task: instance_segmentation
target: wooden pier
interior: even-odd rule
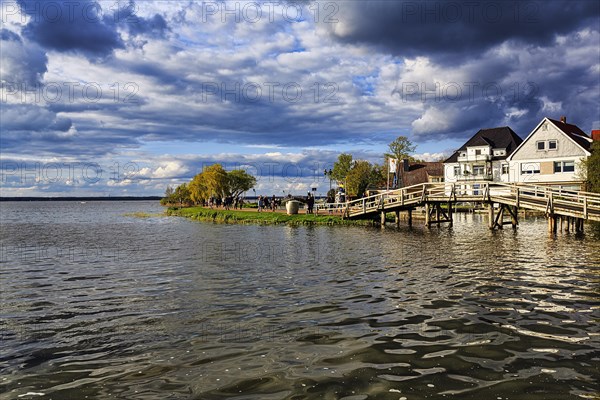
[[[446,223],[453,224],[453,209],[457,203],[483,203],[488,205],[489,229],[502,229],[506,224],[516,228],[518,224],[518,210],[523,209],[544,212],[548,220],[549,232],[556,232],[559,227],[567,231],[582,232],[585,220],[600,221],[600,194],[587,192],[563,190],[545,186],[508,184],[497,182],[482,181],[463,183],[426,183],[384,192],[345,203],[344,208],[344,218],[380,218],[381,223],[385,225],[385,215],[394,211],[397,224],[400,219],[400,212],[407,212],[409,224],[412,224],[412,211],[417,207],[425,207],[425,225]]]

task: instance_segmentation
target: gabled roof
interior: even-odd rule
[[[477,136],[470,140],[469,142],[469,146],[492,146],[492,145],[489,140],[488,140],[482,136]]]
[[[592,142],[590,137],[585,134],[578,126],[564,122],[555,120],[548,118],[548,120],[554,124],[558,128],[581,147],[585,150],[589,152],[591,151],[591,146]]]
[[[545,121],[549,121],[551,123],[562,132],[576,144],[589,154],[591,151],[592,139],[581,130],[578,126],[564,122],[555,120],[545,117],[532,131],[527,137],[517,148],[513,154],[521,147],[537,132],[540,127]],[[510,160],[512,157],[512,153],[511,155]]]
[[[442,177],[444,174],[444,167],[442,162],[416,162],[414,163],[410,163],[408,171],[404,171],[401,163],[399,174],[403,186],[412,186],[421,183],[425,183],[429,181],[429,176],[435,176]]]
[[[443,163],[452,163],[457,162],[460,151],[466,151],[467,147],[488,145],[493,148],[506,149],[506,155],[493,157],[493,159],[504,159],[514,151],[523,141],[509,126],[494,128],[480,130],[450,157]]]

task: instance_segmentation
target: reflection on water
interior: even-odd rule
[[[523,220],[518,230],[489,231],[481,216],[459,215],[454,227],[379,229],[339,227],[309,227],[214,225],[167,217],[138,218],[123,215],[132,211],[161,212],[155,203],[2,203],[1,333],[2,337],[0,399],[50,398],[55,399],[213,399],[224,398],[257,399],[548,399],[593,398],[598,395],[600,251],[599,237],[588,230],[585,236],[563,233],[549,238],[544,219]]]

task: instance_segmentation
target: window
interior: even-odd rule
[[[484,175],[485,167],[480,165],[477,165],[473,166],[473,174],[476,175],[480,176]]]
[[[509,164],[502,164],[502,174],[508,174],[509,172]]]
[[[557,148],[557,141],[555,140],[550,140],[548,143],[548,149],[551,150],[556,150]]]
[[[460,174],[460,166],[454,166],[454,176],[459,176]]]
[[[477,156],[481,155],[481,149],[477,149],[476,151],[475,149],[475,155]]]
[[[562,172],[562,162],[554,162],[554,173],[558,173]]]
[[[574,172],[575,170],[575,165],[574,161],[565,161],[563,164],[563,172]]]
[[[540,172],[540,163],[522,163],[521,166],[521,173],[522,175],[527,174],[539,174]]]
[[[538,141],[537,144],[537,149],[538,151],[542,151],[545,150],[545,142],[543,141]]]
[[[560,161],[558,162],[554,162],[554,171],[555,173],[568,172],[574,172],[575,170],[575,162],[573,161]]]

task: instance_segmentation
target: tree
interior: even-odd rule
[[[373,175],[373,166],[367,161],[362,160],[360,161],[356,161],[347,176],[347,186],[346,191],[348,195],[353,197],[358,196],[362,196],[371,182]]]
[[[388,173],[386,165],[373,164],[372,167],[371,173],[369,181],[369,185],[380,187],[386,187],[387,183],[387,178],[386,174]]]
[[[256,178],[248,173],[244,170],[234,170],[227,173],[228,181],[228,193],[235,198],[238,198],[242,193],[247,191],[251,189],[255,186],[256,182]]]
[[[408,159],[413,162],[416,161],[410,154],[416,150],[416,145],[413,145],[411,141],[405,136],[399,136],[388,145],[388,153],[383,154],[386,161],[390,158],[397,159],[397,160]]]
[[[172,186],[168,185],[165,191],[165,195],[160,201],[161,205],[173,204],[177,201],[174,198],[174,190]]]
[[[223,167],[219,164],[215,164],[208,167],[206,167],[202,173],[202,180],[207,189],[209,196],[213,195],[219,198],[223,198],[228,195],[229,184],[228,179],[227,173]]]
[[[192,203],[192,201],[190,197],[190,193],[189,188],[188,188],[186,183],[183,183],[176,188],[173,194],[175,200],[182,206],[185,204],[187,205]]]
[[[352,168],[353,162],[353,156],[347,153],[343,153],[338,156],[337,160],[334,164],[331,177],[335,180],[339,182],[344,182],[349,172]]]
[[[582,166],[586,172],[586,181],[589,191],[600,193],[600,141],[595,140],[592,144],[591,149],[591,156],[582,162]]]
[[[193,203],[196,204],[203,203],[210,195],[209,190],[204,180],[203,172],[195,175],[188,187],[190,192],[190,197]]]

